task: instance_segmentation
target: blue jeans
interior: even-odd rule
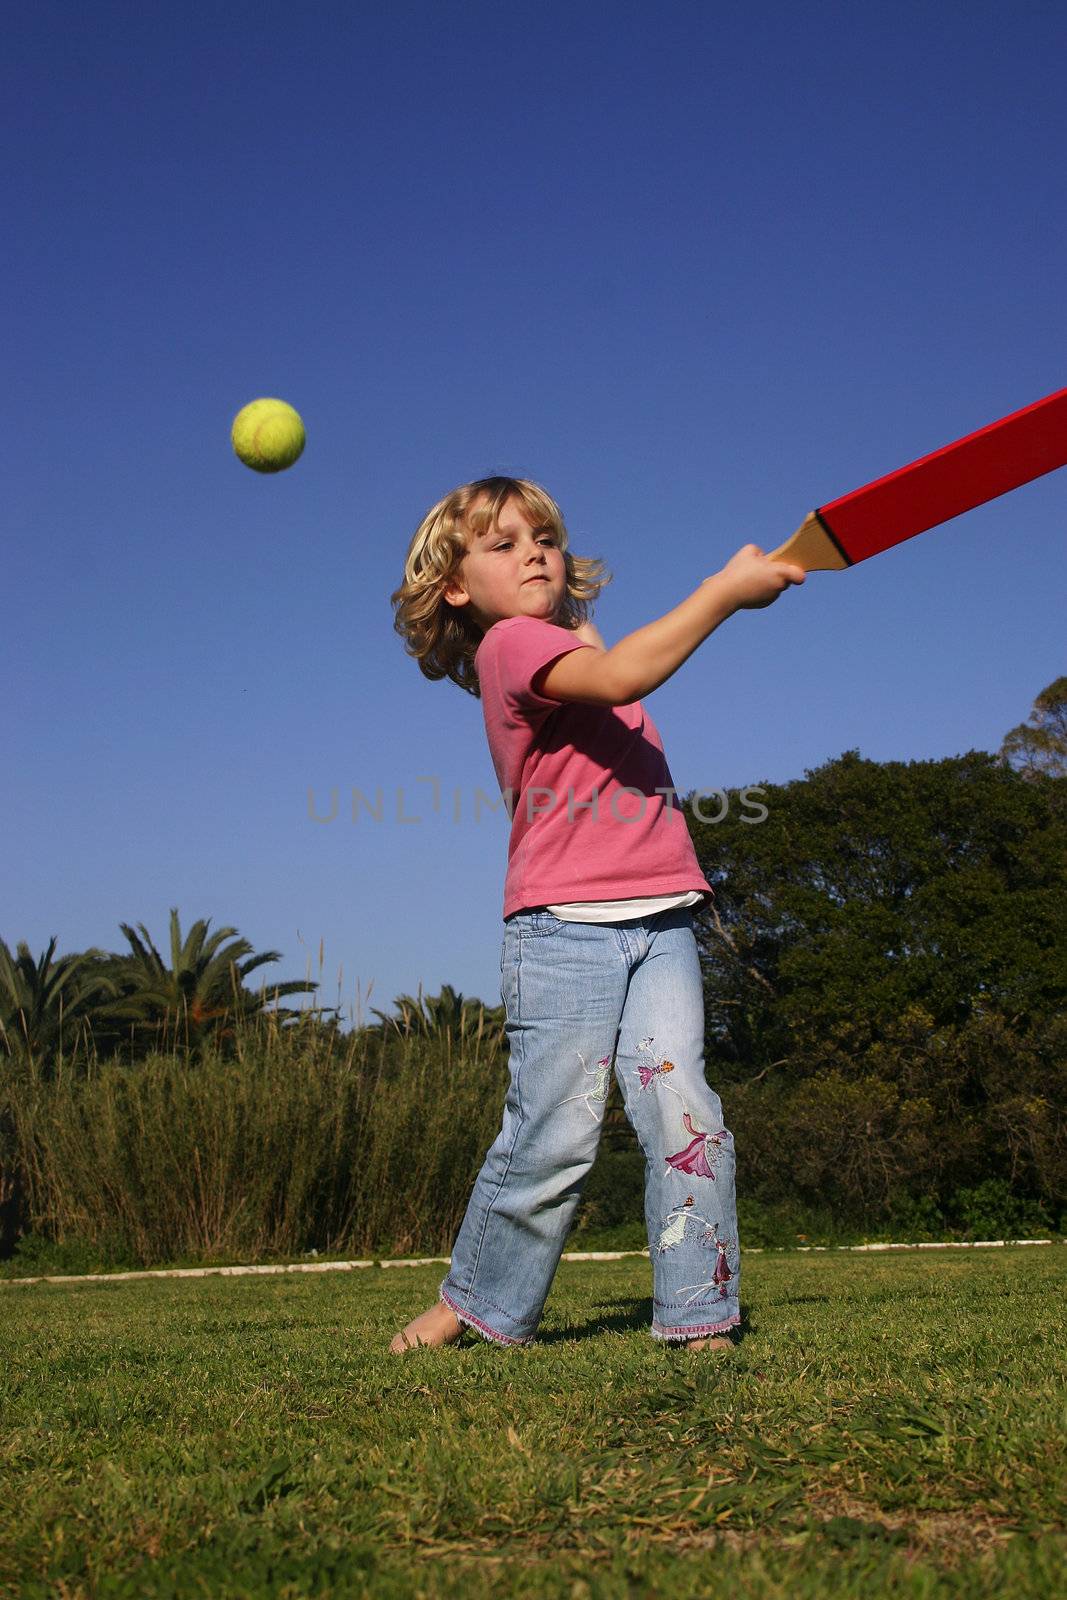
[[[628,1116],[646,1157],[645,1213],[653,1278],[652,1337],[680,1340],[723,1331],[739,1323],[739,1256],[735,1201],[733,1136],[724,1126],[721,1101],[705,1082],[703,984],[690,907],[678,907],[637,919],[606,924],[568,922],[543,909],[516,912],[506,921],[500,962],[511,1072],[501,1127],[478,1176],[438,1295],[461,1320],[499,1344],[532,1342],[588,1172],[596,1158],[613,1064]]]

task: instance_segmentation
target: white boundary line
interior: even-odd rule
[[[101,1283],[160,1278],[198,1278],[214,1276],[273,1275],[289,1273],[316,1273],[374,1268],[416,1267],[437,1264],[450,1264],[451,1257],[336,1261],[271,1265],[245,1265],[176,1269],[155,1269],[96,1274],[0,1278],[0,1287],[41,1284]],[[871,1252],[913,1250],[985,1248],[1053,1244],[1053,1239],[1038,1239],[927,1242],[921,1243],[873,1243],[848,1246],[823,1247],[815,1246],[778,1247],[782,1253],[845,1251]],[[646,1249],[606,1252],[565,1252],[560,1259],[565,1261],[610,1261],[636,1256],[648,1257],[650,1252]],[[762,1247],[743,1249],[742,1254],[771,1253]]]

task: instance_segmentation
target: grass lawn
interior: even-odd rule
[[[1066,1250],[1058,1246],[867,1258],[851,1254],[747,1256],[743,1265],[744,1339],[728,1354],[668,1348],[649,1338],[651,1268],[646,1260],[561,1264],[536,1344],[514,1350],[479,1343],[392,1356],[391,1335],[435,1296],[444,1267],[261,1278],[166,1280],[76,1286],[0,1285],[0,1593],[35,1596],[562,1596],[762,1597],[1050,1595],[1062,1593],[1067,1495],[1064,1385]]]

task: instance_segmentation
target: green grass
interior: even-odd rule
[[[444,1268],[370,1269],[350,1274],[0,1288],[0,1592],[32,1596],[436,1596],[657,1597],[692,1600],[718,1592],[796,1600],[893,1594],[916,1597],[1054,1595],[1064,1562],[1064,1250],[1055,1245],[940,1256],[762,1255],[744,1262],[745,1337],[727,1355],[667,1348],[649,1338],[649,1262],[561,1263],[536,1345],[518,1350],[482,1344],[390,1355],[391,1334],[434,1298]]]

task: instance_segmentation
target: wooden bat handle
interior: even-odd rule
[[[813,511],[790,538],[771,554],[770,558],[776,560],[788,560],[802,567],[805,571],[822,570],[843,570],[851,564],[831,536],[817,513]]]

